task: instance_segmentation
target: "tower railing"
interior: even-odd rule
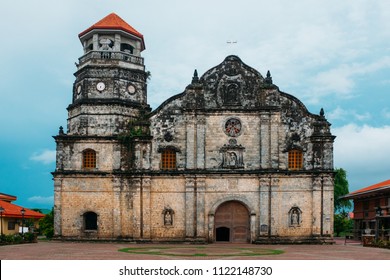
[[[87,61],[96,59],[97,60],[118,60],[132,63],[140,65],[144,65],[144,58],[130,54],[130,53],[118,51],[91,51],[79,58],[79,65],[81,65],[87,62]]]

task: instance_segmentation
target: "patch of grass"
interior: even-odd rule
[[[181,253],[169,252],[169,250],[180,249],[186,249],[193,250],[194,247],[178,247],[179,248],[171,247],[131,247],[129,248],[123,248],[118,250],[118,251],[126,253],[143,255],[171,256],[169,257],[204,257],[208,256],[213,257],[226,257],[249,256],[253,256],[276,255],[285,253],[283,250],[277,250],[258,248],[249,249],[247,248],[238,248],[234,249],[228,248],[215,248],[219,251],[228,250],[234,250],[238,252],[230,253],[208,253],[210,254],[197,252],[195,253]],[[205,250],[208,247],[195,247],[197,249]]]
[[[198,256],[207,256],[207,254],[206,254],[197,253],[192,256],[195,256],[197,257]]]

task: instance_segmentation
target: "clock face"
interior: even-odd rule
[[[78,85],[76,90],[78,95],[79,94],[80,94],[82,89],[81,85]]]
[[[229,136],[234,137],[239,136],[241,132],[241,128],[242,128],[240,120],[236,118],[231,118],[226,121],[224,129],[225,129],[225,133]]]
[[[136,89],[134,85],[130,84],[129,86],[128,84],[127,90],[130,94],[134,94],[136,91]]]
[[[105,84],[103,82],[99,82],[96,87],[98,89],[96,90],[103,91],[105,88]]]

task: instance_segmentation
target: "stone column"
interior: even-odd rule
[[[143,176],[142,178],[141,176],[142,200],[142,204],[143,210],[142,208],[142,212],[143,221],[142,219],[143,227],[143,239],[150,239],[151,237],[151,184],[151,178],[148,176]]]
[[[96,51],[99,49],[99,45],[97,44],[99,44],[98,40],[99,40],[98,34],[94,34],[93,37],[93,50]]]
[[[205,177],[197,177],[196,180],[196,190],[197,196],[196,213],[197,217],[196,222],[196,237],[206,238],[205,229],[206,225],[205,208],[205,194],[206,186]]]
[[[270,115],[266,114],[264,114],[260,116],[260,132],[261,136],[260,141],[261,152],[260,156],[261,160],[261,168],[270,168],[270,158],[271,154],[270,143],[271,140],[270,135]]]
[[[206,167],[205,157],[206,143],[205,138],[206,128],[205,130],[206,124],[206,120],[204,116],[197,116],[196,129],[197,130],[196,135],[197,139],[196,144],[196,160],[197,160],[196,164],[196,168],[198,168],[202,169]]]
[[[119,34],[115,34],[115,39],[113,49],[113,51],[120,51],[121,37]]]
[[[322,215],[321,206],[322,208],[321,195],[322,181],[321,176],[317,176],[313,178],[313,192],[312,213],[312,235],[317,236],[321,235],[321,222],[323,217],[321,217]]]
[[[188,176],[190,177],[186,177],[186,181],[185,206],[185,222],[186,234],[186,238],[191,238],[195,237],[195,214],[196,214],[194,205],[195,201],[195,194],[194,190],[195,184],[195,178],[192,176]]]
[[[323,209],[324,213],[328,213],[323,216],[323,234],[326,235],[332,235],[333,233],[333,224],[334,214],[333,216],[334,208],[333,200],[334,194],[334,183],[333,179],[331,175],[325,175],[323,179]]]
[[[256,214],[254,213],[250,213],[250,243],[253,243],[256,239]]]
[[[196,167],[196,123],[193,115],[189,115],[187,116],[186,125],[186,165],[187,169],[195,169]]]
[[[208,242],[210,243],[214,242],[214,214],[209,214],[208,217]]]
[[[133,226],[132,231],[133,229],[132,236],[136,239],[144,238],[143,237],[143,232],[142,234],[143,228],[143,206],[141,182],[140,178],[132,178],[130,179],[129,180],[129,189],[134,192],[133,198],[132,222]]]
[[[259,181],[259,210],[258,208],[259,214],[259,236],[268,236],[269,218],[269,182],[270,178],[260,178]]]
[[[122,210],[121,201],[121,193],[120,182],[117,178],[113,178],[113,206],[114,206],[112,210],[112,229],[111,234],[113,239],[119,236],[122,236],[122,217],[121,208]]]
[[[270,157],[270,167],[274,169],[278,169],[279,167],[279,146],[280,148],[279,139],[279,130],[280,116],[276,114],[272,114],[271,116],[270,114],[270,139],[269,143]]]
[[[62,178],[56,177],[54,179],[54,236],[61,236],[62,234]]]

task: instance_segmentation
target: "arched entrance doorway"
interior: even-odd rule
[[[215,241],[228,242],[249,242],[250,227],[249,214],[248,209],[244,205],[237,201],[229,201],[220,205],[216,211],[214,223],[215,223]]]

